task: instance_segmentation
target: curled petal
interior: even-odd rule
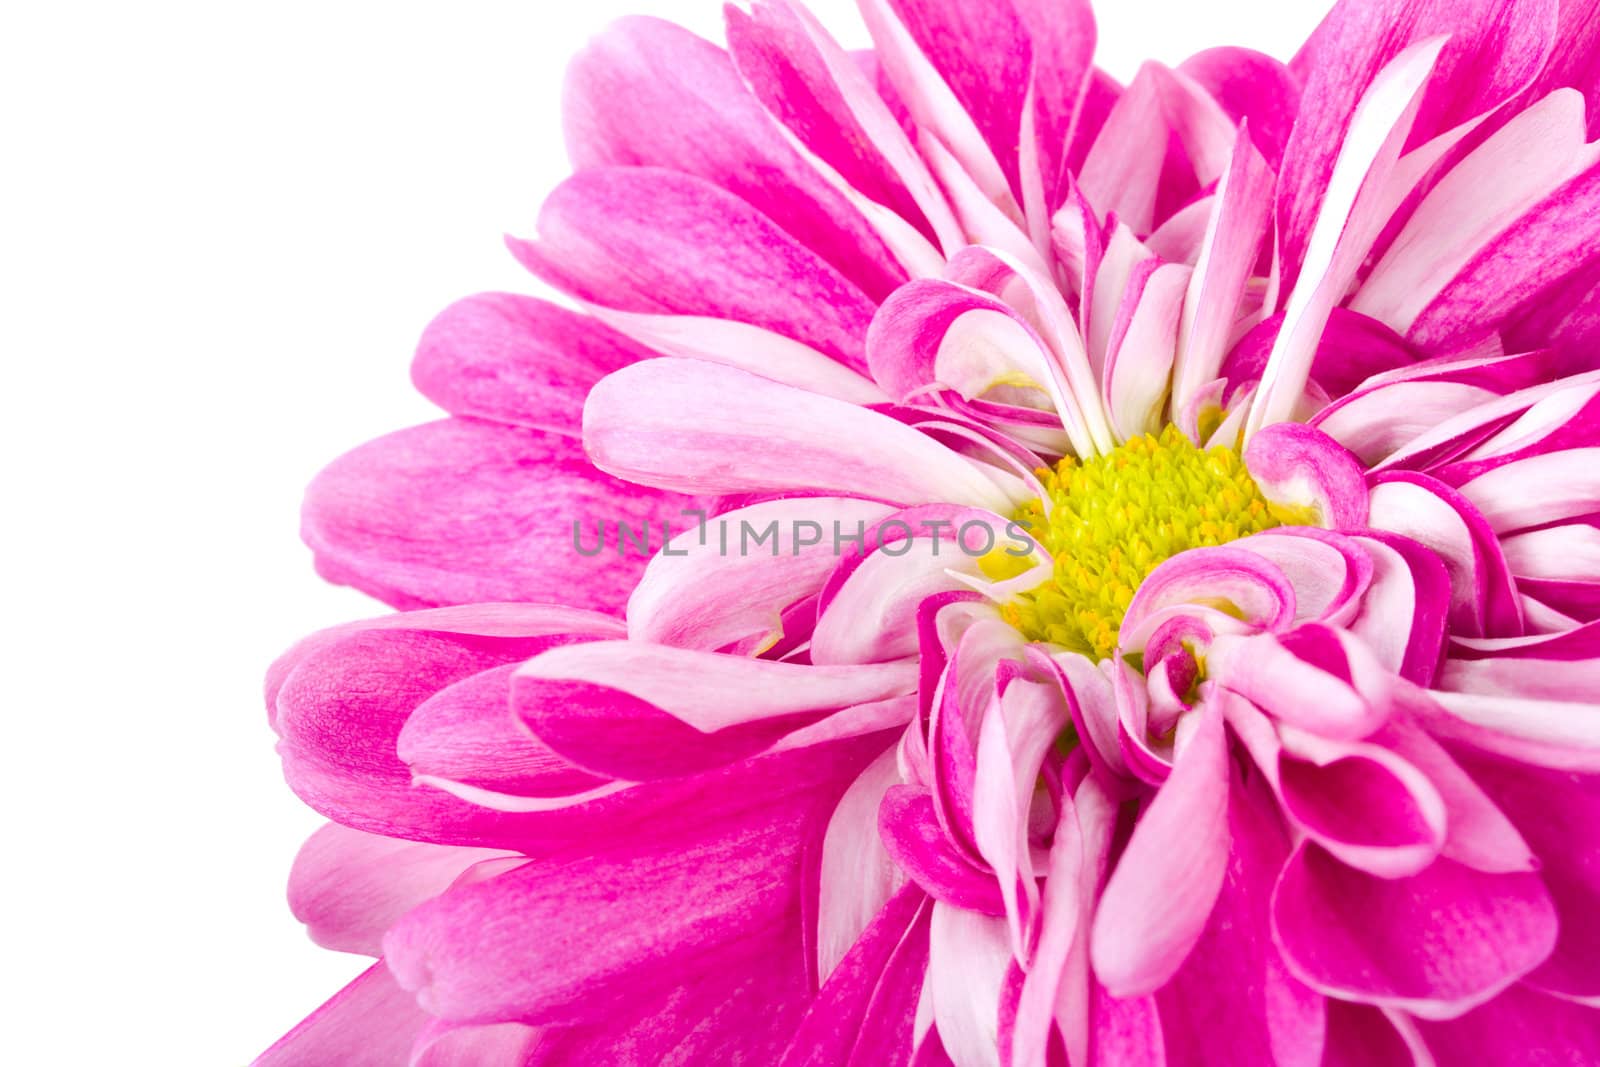
[[[1312,508],[1317,517],[1316,525],[1338,530],[1352,530],[1366,526],[1368,501],[1364,467],[1355,455],[1318,430],[1298,423],[1281,423],[1266,427],[1252,437],[1243,455],[1251,475],[1271,502],[1283,508]]]

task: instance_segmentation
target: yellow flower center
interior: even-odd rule
[[[1272,508],[1248,473],[1238,452],[1228,447],[1196,448],[1182,432],[1170,424],[1160,434],[1135,437],[1108,453],[1082,461],[1068,456],[1053,469],[1038,470],[1048,500],[1032,500],[1013,516],[1055,559],[1052,579],[1002,606],[1002,614],[1029,639],[1052,643],[1102,660],[1115,652],[1120,624],[1139,585],[1162,561],[1191,548],[1220,545],[1298,519]]]

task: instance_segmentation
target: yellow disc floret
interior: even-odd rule
[[[1286,517],[1275,513],[1249,474],[1238,452],[1226,447],[1198,448],[1171,424],[1158,435],[1136,436],[1108,453],[1085,460],[1066,458],[1054,468],[1037,471],[1048,498],[1026,504],[1013,516],[1055,559],[1052,579],[1001,607],[1006,618],[1030,639],[1050,642],[1101,660],[1115,652],[1119,627],[1138,586],[1162,561],[1191,548],[1220,545],[1280,525]]]

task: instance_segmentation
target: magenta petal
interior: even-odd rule
[[[801,852],[819,827],[816,815],[802,807],[790,812],[753,810],[730,823],[708,828],[701,820],[680,820],[676,832],[632,839],[620,835],[584,858],[537,860],[488,881],[457,889],[411,912],[385,938],[386,957],[398,979],[431,1014],[460,1022],[602,1020],[646,996],[705,975],[764,966],[776,954],[802,967],[799,927]]]
[[[1220,1043],[1226,1050],[1228,1067],[1317,1067],[1323,1035],[1322,999],[1288,974],[1271,936],[1269,916],[1272,884],[1290,850],[1289,838],[1261,775],[1244,778],[1234,771],[1228,797],[1229,852],[1225,879],[1204,931],[1182,967],[1155,996],[1169,1059],[1179,1064],[1208,1063]]]
[[[913,786],[895,786],[886,791],[879,815],[879,823],[885,846],[890,856],[930,896],[957,907],[996,917],[1005,916],[1005,906],[998,882],[991,871],[981,869],[956,848],[938,819],[930,792]]]
[[[423,394],[453,415],[470,416],[575,436],[581,432],[581,407],[589,388],[606,374],[653,354],[597,321],[541,300],[505,293],[484,293],[458,301],[439,314],[425,330],[412,365],[412,380]]]
[[[1299,79],[1279,60],[1249,49],[1236,47],[1217,47],[1198,53],[1183,62],[1177,70],[1192,79],[1213,96],[1235,122],[1248,125],[1251,140],[1276,172],[1280,167],[1285,147],[1301,103]]]
[[[530,1057],[506,1067],[570,1067],[581,1064],[768,1064],[776,1061],[797,1024],[810,991],[793,954],[786,949],[767,958],[766,966],[699,975],[664,993],[639,995],[601,1021],[540,1029],[541,1039]],[[483,1067],[472,1060],[451,1067]]]
[[[1290,65],[1304,83],[1303,104],[1285,151],[1279,195],[1279,226],[1288,268],[1287,284],[1293,281],[1338,152],[1358,102],[1380,69],[1408,46],[1441,34],[1451,34],[1419,113],[1411,145],[1419,144],[1495,107],[1531,83],[1543,63],[1556,27],[1556,2],[1540,0],[1518,5],[1513,18],[1501,0],[1340,0]]]
[[[1318,846],[1304,842],[1287,864],[1274,895],[1273,922],[1276,939],[1291,967],[1302,980],[1330,996],[1396,1006],[1429,1017],[1447,1017],[1488,999],[1544,962],[1556,944],[1558,921],[1551,898],[1537,875],[1528,873],[1485,874],[1444,858],[1409,878],[1379,879],[1342,864]]]
[[[1541,770],[1464,749],[1458,758],[1505,814],[1513,820],[1541,861],[1540,876],[1551,894],[1560,917],[1559,937],[1553,955],[1527,979],[1530,983],[1563,995],[1590,998],[1600,996],[1600,980],[1595,973],[1595,960],[1600,957],[1600,850],[1594,839],[1600,828],[1600,777]]]
[[[564,115],[569,153],[579,170],[610,166],[660,167],[702,178],[741,198],[806,244],[877,300],[906,279],[903,271],[868,222],[795,151],[743,83],[729,55],[715,45],[668,21],[646,17],[629,17],[616,21],[573,60],[566,73]]]
[[[1589,267],[1596,238],[1595,219],[1600,207],[1600,164],[1565,183],[1485,246],[1418,316],[1407,336],[1422,347],[1437,349],[1450,343],[1469,342],[1537,304],[1545,292],[1557,287],[1565,276]]]
[[[913,1017],[927,955],[927,925],[931,908],[925,895],[912,885],[898,892],[878,914],[821,989],[798,1028],[779,1067],[844,1067],[858,1057],[874,1065],[904,1064],[910,1061]],[[897,1018],[875,1014],[873,1009],[886,1009],[892,999],[905,1009]]]
[[[1327,1031],[1322,1063],[1326,1067],[1415,1067],[1417,1061],[1405,1039],[1380,1009],[1330,998],[1327,1002]]]
[[[1462,1063],[1538,1065],[1542,1067],[1587,1067],[1600,1062],[1600,1012],[1591,1006],[1544,995],[1519,985],[1459,1018],[1440,1023],[1421,1022],[1420,1030],[1427,1047],[1440,1065]]]
[[[414,788],[411,771],[397,756],[397,739],[411,712],[437,692],[483,671],[521,660],[550,645],[549,625],[575,626],[583,613],[530,606],[502,605],[437,610],[390,617],[313,636],[287,653],[269,674],[269,700],[287,782],[312,808],[341,823],[377,834],[449,844],[504,846],[515,837],[516,818],[468,804],[438,791]]]
[[[1097,982],[1092,989],[1090,1013],[1091,1063],[1096,1067],[1120,1067],[1137,1063],[1143,1067],[1166,1067],[1168,1060],[1162,1023],[1154,997],[1124,999],[1112,998]]]
[[[308,487],[301,534],[314,551],[319,574],[404,608],[486,601],[548,601],[619,611],[644,565],[643,557],[623,555],[616,524],[646,530],[654,543],[663,521],[675,521],[694,500],[618,481],[592,467],[576,439],[471,419],[451,419],[402,430],[363,445],[332,463]]]
[[[1156,990],[1178,971],[1204,929],[1226,873],[1229,842],[1227,744],[1221,711],[1209,708],[1185,747],[1175,759],[1172,772],[1140,819],[1107,884],[1093,923],[1091,950],[1095,973],[1113,995],[1129,998]]]
[[[748,13],[730,4],[725,10],[729,50],[742,76],[766,110],[785,125],[812,152],[859,192],[916,226],[930,240],[936,239],[913,195],[851,107],[851,103],[827,62],[827,56],[809,37],[807,24],[786,0],[775,3],[756,3]]]
[[[1307,737],[1298,740],[1298,752],[1292,755],[1287,743],[1279,758],[1277,773],[1279,790],[1286,812],[1324,847],[1344,862],[1384,878],[1412,874],[1428,865],[1440,852],[1446,833],[1446,805],[1426,776],[1403,758],[1380,745],[1334,744]]]

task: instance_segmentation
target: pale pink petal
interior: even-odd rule
[[[1228,851],[1228,776],[1225,732],[1221,712],[1211,708],[1203,712],[1200,724],[1174,762],[1173,772],[1145,810],[1106,887],[1094,921],[1091,948],[1095,974],[1112,994],[1124,998],[1154,991],[1178,971],[1204,929],[1226,872]]]
[[[1583,95],[1571,89],[1551,94],[1513,118],[1453,168],[1427,194],[1349,304],[1353,310],[1378,318],[1402,332],[1410,330],[1420,314],[1468,263],[1478,249],[1554,189],[1600,159],[1600,145],[1586,145]]]
[[[1270,424],[1291,418],[1308,382],[1318,339],[1335,304],[1340,303],[1386,219],[1379,201],[1419,113],[1426,85],[1444,45],[1444,38],[1431,38],[1403,50],[1379,72],[1353,113],[1334,162],[1331,146],[1317,146],[1331,163],[1324,186],[1310,166],[1300,172],[1307,185],[1315,181],[1324,188],[1308,190],[1308,199],[1320,200],[1314,227],[1307,226],[1303,268],[1287,303],[1284,327],[1279,334],[1252,404],[1248,428],[1251,434]],[[1291,218],[1308,200],[1291,201]],[[1290,263],[1295,265],[1299,257],[1291,246]]]
[[[713,651],[740,642],[760,648],[782,637],[783,610],[819,590],[850,538],[862,537],[892,510],[887,505],[847,498],[803,497],[766,502],[726,512],[697,527],[687,523],[674,534],[670,547],[652,558],[627,604],[629,636],[635,640]]]
[[[817,922],[818,974],[825,982],[884,905],[906,882],[904,873],[895,866],[878,832],[878,813],[887,790],[900,782],[895,750],[889,748],[853,782],[831,814],[822,844]]]
[[[1247,282],[1253,273],[1270,217],[1273,174],[1253,144],[1249,132],[1242,132],[1233,148],[1229,166],[1218,187],[1215,204],[1184,303],[1171,401],[1173,410],[1181,410],[1194,398],[1201,386],[1219,376],[1225,354],[1233,338]]]
[[[1011,956],[1005,922],[941,903],[935,903],[932,910],[928,983],[931,988],[934,1020],[941,1041],[954,1067],[999,1067],[998,1046],[1000,988]]]
[[[855,666],[813,666],[714,654],[627,641],[600,641],[553,649],[528,661],[517,671],[516,684],[569,681],[607,686],[649,702],[703,731],[711,731],[741,723],[786,716],[827,707],[841,707],[884,699],[912,691],[916,678],[914,664],[902,663]],[[719,706],[718,693],[739,692],[738,707]]]
[[[414,1041],[429,1019],[409,994],[397,985],[382,960],[365,971],[254,1061],[251,1067],[308,1067],[337,1064],[341,1067],[395,1067],[409,1063]]]
[[[1251,475],[1271,503],[1292,508],[1311,507],[1317,516],[1317,525],[1336,530],[1351,530],[1365,527],[1368,519],[1368,496],[1364,467],[1358,458],[1323,432],[1298,423],[1281,423],[1262,428],[1246,446],[1244,458]]]
[[[806,491],[810,494],[837,493],[905,503],[952,501],[1009,514],[1014,504],[996,476],[986,473],[932,439],[884,415],[778,384],[735,369],[689,360],[663,359],[643,362],[606,378],[591,392],[585,408],[585,446],[596,465],[628,479],[665,488],[694,486],[715,493]],[[733,452],[741,457],[735,466],[726,461]]]
[[[440,894],[476,863],[513,854],[498,851],[443,846],[379,836],[329,823],[310,837],[302,847],[291,870],[288,895],[291,911],[307,928],[312,940],[327,949],[380,956],[382,934],[408,910]]]
[[[1159,432],[1170,396],[1172,370],[1178,349],[1180,325],[1191,283],[1191,270],[1186,266],[1146,260],[1134,273],[1107,340],[1103,396],[1116,432],[1124,439],[1141,434]]]
[[[1514,19],[1499,0],[1340,0],[1290,65],[1304,85],[1303,104],[1285,153],[1279,199],[1279,228],[1292,283],[1295,268],[1303,259],[1315,215],[1329,186],[1335,159],[1359,103],[1381,70],[1408,47],[1441,34],[1451,34],[1451,42],[1441,55],[1433,88],[1419,117],[1415,144],[1476,118],[1523,90],[1538,75],[1556,31],[1555,0],[1537,0],[1519,5]]]
[[[519,725],[511,712],[512,680],[518,664],[510,663],[472,675],[443,689],[420,704],[407,719],[396,741],[396,753],[416,778],[435,780],[442,779],[503,794],[533,797],[564,797],[602,786],[607,780],[578,768]]]

